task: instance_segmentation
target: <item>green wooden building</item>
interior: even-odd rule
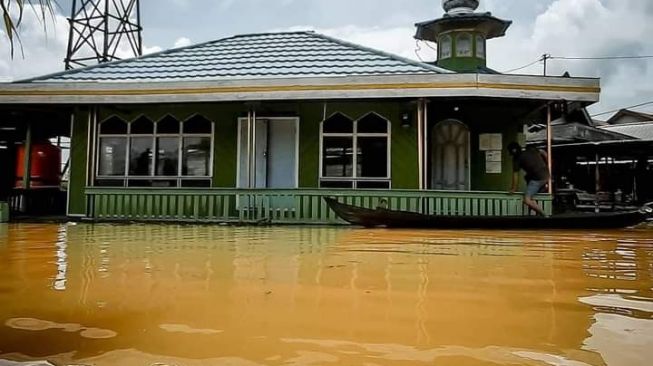
[[[71,139],[69,177],[65,190],[65,214],[71,217],[108,220],[165,221],[339,223],[323,202],[322,196],[339,196],[351,203],[372,207],[382,198],[388,199],[390,207],[418,212],[461,215],[510,215],[524,212],[519,195],[508,195],[513,165],[504,148],[510,141],[523,141],[524,125],[548,120],[598,101],[600,89],[598,79],[502,75],[486,67],[486,40],[503,35],[510,24],[487,13],[474,13],[479,1],[444,1],[447,12],[443,18],[418,24],[417,39],[439,43],[438,61],[433,64],[418,62],[311,32],[297,32],[242,35],[131,59],[0,85],[0,129],[5,131],[0,139],[2,161],[14,161],[17,147],[63,135]],[[16,186],[16,166],[8,162],[8,176],[0,184],[0,193],[16,207],[47,201],[25,179]],[[550,197],[542,194],[541,200],[550,211]],[[24,170],[28,172],[31,154],[25,154]]]

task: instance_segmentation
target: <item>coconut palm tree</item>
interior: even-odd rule
[[[16,41],[20,44],[19,30],[26,8],[31,9],[43,23],[45,32],[46,18],[49,14],[54,20],[54,7],[56,4],[56,0],[0,0],[0,10],[6,35],[10,43],[11,55],[14,56],[14,41]]]

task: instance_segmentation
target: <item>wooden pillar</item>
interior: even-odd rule
[[[550,174],[548,185],[548,193],[553,195],[553,165],[552,146],[552,142],[553,138],[552,133],[552,123],[551,106],[549,103],[547,106],[547,161],[548,167]]]
[[[424,130],[423,101],[421,98],[417,103],[417,125],[418,139],[417,143],[418,147],[418,162],[419,190],[426,190],[425,183],[425,162],[425,151],[424,136],[425,132]]]
[[[247,156],[246,173],[246,187],[242,188],[251,188],[251,175],[252,170],[251,163],[251,154],[250,152],[252,148],[252,122],[251,120],[252,116],[252,111],[248,109],[246,129],[247,127],[247,147],[246,152]]]
[[[23,176],[22,187],[27,190],[31,187],[31,167],[32,161],[31,157],[32,147],[32,128],[31,121],[26,122],[26,131],[24,148],[23,165]]]
[[[428,148],[428,122],[429,118],[428,113],[428,107],[429,101],[424,99],[423,104],[423,143],[424,149],[423,147],[424,156],[423,161],[424,183],[424,189],[428,189],[429,187],[428,164],[429,164],[428,153],[429,149]]]
[[[256,188],[256,173],[257,169],[256,162],[257,130],[257,121],[256,110],[252,110],[252,133],[251,150],[248,152],[251,160],[250,167],[250,188]]]
[[[595,155],[595,207],[595,211],[596,213],[600,212],[600,207],[599,196],[598,196],[600,189],[600,166],[599,168],[600,158],[598,152],[596,152]]]

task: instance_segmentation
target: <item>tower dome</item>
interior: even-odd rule
[[[479,0],[443,0],[442,5],[447,14],[460,14],[473,13],[479,6]]]

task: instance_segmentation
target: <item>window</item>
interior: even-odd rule
[[[463,33],[458,35],[456,39],[456,55],[459,57],[472,57],[472,36],[467,33]]]
[[[97,162],[98,162],[96,186],[159,187],[211,187],[211,167],[213,123],[202,116],[196,115],[184,121],[179,121],[175,117],[167,115],[155,123],[144,115],[129,123],[118,117],[112,117],[100,123],[99,129]]]
[[[477,34],[476,39],[476,57],[479,58],[485,58],[485,40],[483,36]]]
[[[440,39],[439,45],[440,59],[446,59],[451,57],[452,55],[452,41],[451,36],[447,35],[443,35]]]
[[[372,112],[355,121],[341,113],[336,113],[322,122],[321,135],[321,161],[320,184],[321,188],[335,188],[386,189],[390,188],[390,148],[390,124],[388,120]]]

